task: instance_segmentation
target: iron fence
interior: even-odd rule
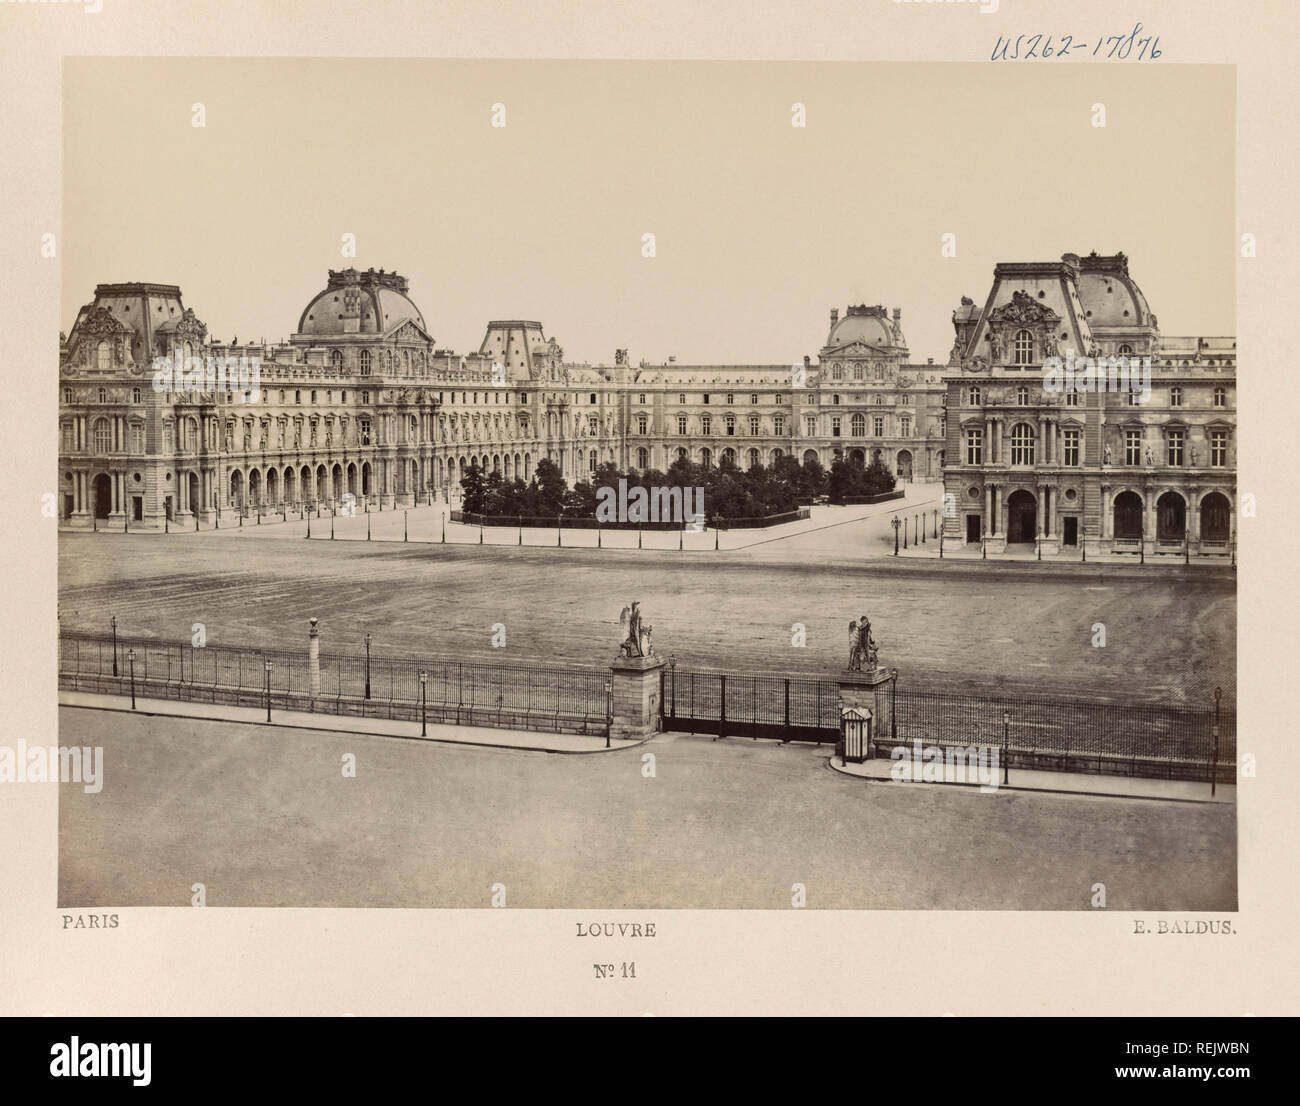
[[[435,657],[415,658],[319,653],[319,690],[313,691],[309,651],[206,645],[66,632],[59,639],[59,674],[65,687],[120,691],[131,678],[130,652],[134,650],[134,678],[140,694],[171,698],[255,703],[265,701],[268,691],[273,707],[409,718],[422,707],[420,671],[426,672],[423,703],[430,719],[485,725],[518,725],[530,729],[529,722],[603,733],[608,725],[610,703],[609,672],[601,669],[463,661]]]
[[[1116,704],[1055,697],[998,697],[897,688],[889,693],[892,723],[872,736],[876,754],[888,756],[892,746],[916,742],[945,748],[994,747],[1011,767],[1184,779],[1232,781],[1236,773],[1236,714],[1232,709],[1219,712],[1217,741],[1215,712],[1156,704]],[[677,668],[664,671],[662,693],[665,728],[726,736],[775,737],[790,741],[836,742],[839,737],[839,684],[834,680],[755,675]]]
[[[125,694],[133,673],[139,695],[260,705],[268,696],[275,707],[411,719],[426,709],[430,721],[608,733],[611,707],[611,674],[608,669],[330,653],[319,655],[319,688],[313,691],[309,652],[185,643],[75,632],[59,635],[59,674],[62,687]],[[1121,704],[1041,696],[998,697],[895,687],[890,694],[890,723],[871,737],[875,754],[888,756],[893,746],[920,743],[944,748],[993,747],[1010,767],[1232,782],[1236,772],[1236,710],[1195,709],[1159,704]],[[660,701],[665,729],[704,734],[836,743],[840,725],[839,683],[835,680],[669,667],[662,670]],[[426,672],[423,704],[419,675]]]

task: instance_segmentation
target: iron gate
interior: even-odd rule
[[[777,738],[784,741],[837,742],[839,734],[839,687],[835,681],[803,678],[741,674],[674,668],[662,672],[660,700],[663,706],[664,729],[721,736]]]

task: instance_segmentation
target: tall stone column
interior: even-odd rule
[[[317,617],[311,617],[309,635],[309,677],[310,695],[313,700],[319,698],[321,690],[320,664],[319,657],[319,630]]]

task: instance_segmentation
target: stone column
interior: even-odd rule
[[[318,618],[312,616],[310,620],[309,641],[309,677],[310,695],[313,700],[320,696],[321,688],[319,653],[319,637]]]
[[[842,671],[839,677],[841,718],[847,710],[855,710],[870,717],[870,730],[866,744],[866,756],[876,757],[878,747],[885,757],[889,755],[893,733],[893,690],[899,670],[878,667],[863,671]],[[845,751],[842,731],[835,748],[843,763]]]
[[[652,655],[647,657],[619,657],[611,665],[611,711],[609,736],[613,739],[628,740],[645,740],[661,729],[660,689],[664,659],[658,656]]]

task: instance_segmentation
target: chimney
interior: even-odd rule
[[[803,361],[805,369],[810,369],[810,355],[804,354]]]
[[[832,308],[830,311],[830,321],[832,328],[837,324],[839,317],[839,313],[838,308]]]

